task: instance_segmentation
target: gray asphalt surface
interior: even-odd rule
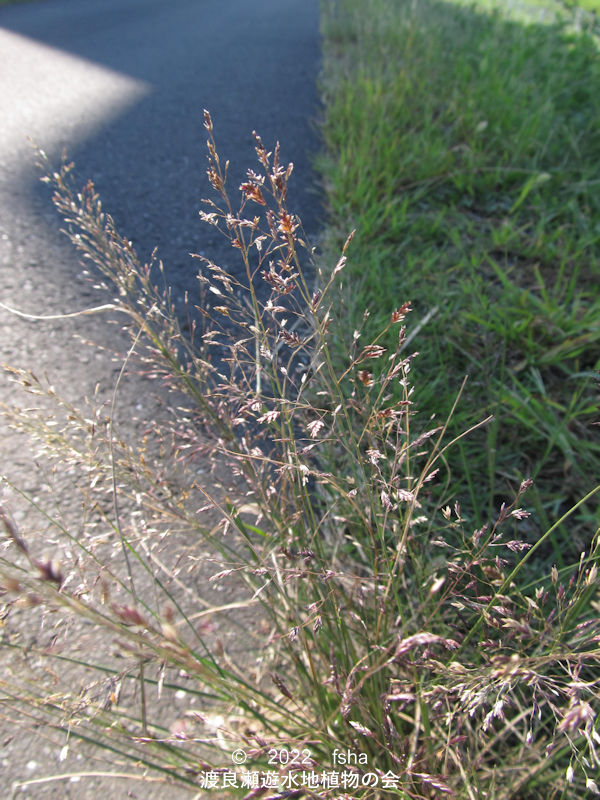
[[[318,0],[46,0],[0,8],[0,220],[4,203],[19,204],[21,213],[33,212],[56,227],[47,211],[46,194],[38,187],[26,135],[56,158],[65,146],[82,182],[91,177],[122,232],[135,243],[144,258],[157,245],[173,285],[180,291],[195,285],[189,251],[210,251],[212,257],[232,258],[230,250],[216,251],[220,244],[197,219],[201,198],[211,194],[205,174],[205,133],[201,121],[204,107],[212,113],[220,153],[231,160],[231,186],[237,188],[247,168],[255,166],[251,132],[255,128],[268,146],[280,139],[284,159],[295,162],[295,175],[291,201],[310,235],[316,231],[319,201],[313,185],[309,156],[318,148],[314,122],[318,112],[316,81],[319,62]]]
[[[256,167],[251,131],[256,128],[269,148],[279,138],[284,159],[296,164],[290,191],[291,209],[299,213],[310,238],[318,232],[319,200],[310,166],[311,155],[319,148],[314,122],[318,115],[316,80],[319,66],[318,0],[43,0],[0,8],[0,301],[35,315],[73,312],[100,302],[65,238],[60,233],[61,223],[40,180],[28,135],[58,163],[62,147],[75,162],[78,183],[93,179],[108,210],[145,260],[157,245],[176,297],[196,289],[194,252],[202,252],[224,266],[235,265],[232,249],[197,219],[202,197],[212,194],[207,180],[203,108],[211,110],[220,155],[231,160],[230,185],[235,191],[248,167]],[[195,794],[179,788],[100,776],[115,769],[110,758],[96,760],[93,752],[73,746],[65,762],[58,758],[66,739],[32,724],[0,703],[0,798],[16,796],[47,800],[138,797],[147,800],[186,800]],[[123,354],[129,343],[99,316],[49,322],[27,322],[0,309],[0,361],[46,373],[60,392],[79,404],[98,381],[104,388],[100,399],[109,398],[122,362],[78,343],[77,334]],[[30,447],[12,434],[0,419],[0,470],[35,497],[43,490]],[[130,377],[120,391],[119,411],[133,435],[153,413],[151,387]],[[15,520],[41,557],[47,544],[43,526],[37,527],[27,507],[12,506]],[[79,524],[79,494],[71,501],[70,475],[53,476],[67,500],[62,504],[67,524]],[[25,403],[0,373],[0,403]],[[163,708],[166,727],[188,706],[185,698]],[[8,671],[10,654],[0,648],[0,680]],[[14,502],[15,496],[0,484],[0,502]],[[40,628],[26,631],[35,646],[44,631]],[[76,774],[71,780],[45,780],[60,773]],[[0,632],[8,636],[10,618]]]

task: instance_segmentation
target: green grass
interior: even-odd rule
[[[570,8],[579,8],[596,13],[600,12],[600,0],[564,0],[565,5]]]
[[[600,299],[597,292],[600,246],[600,61],[593,36],[571,31],[563,4],[506,4],[504,14],[497,3],[408,2],[342,0],[326,7],[323,87],[326,100],[324,132],[328,153],[320,161],[330,208],[330,240],[337,245],[345,230],[357,228],[347,267],[352,292],[344,309],[351,330],[368,306],[367,338],[400,302],[410,299],[421,318],[431,315],[410,346],[421,352],[415,366],[422,418],[446,418],[465,373],[470,377],[455,418],[456,431],[492,412],[495,422],[463,443],[448,464],[452,489],[479,525],[492,507],[510,495],[523,477],[534,476],[538,518],[545,524],[580,497],[597,474],[600,440],[597,427],[597,373],[600,357]],[[554,557],[560,557],[563,543],[556,539]]]

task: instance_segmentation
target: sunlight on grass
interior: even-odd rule
[[[487,431],[463,444],[450,462],[451,485],[463,499],[466,485],[475,519],[511,493],[523,477],[535,473],[538,511],[544,519],[572,503],[597,469],[600,442],[596,427],[597,369],[600,362],[600,306],[595,289],[599,267],[600,69],[595,41],[560,24],[523,24],[500,12],[502,3],[372,2],[367,7],[350,0],[332,5],[324,27],[326,45],[323,83],[327,106],[324,131],[329,153],[320,160],[330,206],[332,232],[350,227],[359,230],[348,258],[352,289],[344,312],[357,321],[366,306],[372,312],[367,329],[374,330],[399,296],[412,298],[419,316],[435,311],[419,338],[418,382],[423,381],[422,415],[445,416],[464,374],[470,374],[468,388],[456,420],[457,430],[468,421],[492,412],[497,420]]]

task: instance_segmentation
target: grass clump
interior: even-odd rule
[[[474,529],[457,504],[442,503],[444,462],[464,437],[448,435],[453,413],[429,427],[419,424],[419,387],[415,388],[407,303],[397,305],[372,339],[357,331],[340,370],[335,365],[337,281],[348,267],[349,238],[330,272],[317,272],[317,287],[305,277],[311,255],[298,219],[286,206],[287,184],[292,171],[256,137],[258,171],[250,170],[234,205],[206,113],[210,180],[217,195],[201,216],[229,239],[242,267],[230,272],[204,257],[199,257],[199,301],[185,336],[157,264],[143,264],[103,210],[92,184],[73,192],[67,163],[50,178],[71,239],[114,299],[100,308],[121,314],[132,343],[123,370],[139,366],[167,392],[164,414],[133,440],[113,419],[121,377],[109,407],[81,411],[65,402],[34,376],[12,368],[8,373],[29,392],[56,402],[53,414],[6,409],[15,427],[32,433],[52,462],[81,476],[85,512],[75,530],[21,491],[44,524],[39,531],[21,530],[3,508],[4,539],[0,565],[4,607],[4,645],[19,657],[0,685],[5,706],[56,735],[82,738],[110,754],[114,767],[169,780],[194,790],[221,789],[230,794],[354,798],[501,798],[577,797],[597,790],[597,716],[600,697],[597,602],[597,536],[575,562],[528,579],[526,564],[595,493],[594,489],[532,545],[525,539],[527,479],[490,522]],[[240,661],[224,646],[219,627],[200,624],[209,614],[216,621],[232,605],[239,623],[245,606],[259,621],[251,660]],[[86,670],[85,690],[46,685],[31,670],[32,653],[53,677],[68,664]],[[181,566],[184,556],[210,585],[245,587],[234,602],[214,607]],[[190,703],[175,721],[155,711],[162,692],[181,692]],[[25,633],[34,616],[51,625],[52,642],[32,646]],[[72,647],[72,619],[81,620],[90,643],[83,653]],[[231,752],[241,748],[248,761],[237,769]],[[199,472],[199,464],[215,470],[209,486]],[[113,647],[102,654],[107,635]]]
[[[320,160],[330,207],[331,237],[350,227],[358,230],[349,258],[347,277],[353,290],[343,313],[356,322],[369,307],[368,332],[376,332],[399,296],[411,298],[422,322],[416,373],[422,415],[445,419],[464,375],[469,374],[468,389],[454,418],[454,432],[491,413],[495,420],[483,432],[460,444],[450,458],[451,482],[476,524],[513,493],[526,475],[536,478],[532,496],[540,522],[546,526],[590,486],[597,469],[600,441],[597,430],[597,372],[600,356],[600,307],[596,290],[599,262],[600,67],[596,39],[588,32],[573,33],[559,4],[518,5],[447,2],[342,1],[325,5],[324,132],[329,154]],[[552,559],[573,541],[568,531],[558,531]],[[582,543],[594,532],[594,517],[581,520]],[[544,24],[530,20],[548,7],[553,13]]]

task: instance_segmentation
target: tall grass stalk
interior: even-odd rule
[[[70,236],[132,338],[120,380],[137,365],[164,393],[165,414],[150,423],[145,437],[132,441],[113,418],[119,395],[118,383],[110,408],[77,409],[34,375],[10,367],[8,374],[30,394],[54,401],[53,413],[6,408],[11,423],[33,436],[49,460],[80,475],[86,513],[76,530],[45,509],[44,501],[21,493],[41,520],[38,531],[18,527],[7,508],[2,510],[4,537],[1,559],[6,652],[14,654],[11,671],[0,683],[4,706],[55,735],[83,739],[108,755],[119,772],[158,776],[200,792],[212,786],[251,797],[261,792],[247,775],[254,770],[272,796],[433,798],[443,796],[498,798],[578,797],[596,791],[599,629],[596,610],[598,541],[572,566],[550,571],[530,584],[519,581],[529,545],[520,529],[529,515],[522,507],[529,480],[489,524],[472,531],[457,505],[446,504],[445,463],[449,446],[448,421],[430,428],[421,423],[406,322],[411,304],[399,301],[376,336],[368,340],[356,329],[343,367],[331,351],[339,334],[332,311],[352,236],[331,270],[310,269],[313,255],[285,198],[293,166],[281,164],[279,145],[270,153],[256,135],[257,171],[250,170],[234,202],[206,112],[210,180],[216,194],[200,216],[230,241],[242,267],[234,273],[199,255],[198,293],[190,298],[190,330],[185,334],[168,289],[157,289],[161,265],[140,263],[130,243],[117,232],[91,184],[74,192],[67,163],[48,177]],[[48,671],[84,670],[85,688],[43,684],[31,654]],[[238,621],[245,625],[246,656],[230,652],[223,634]],[[215,606],[193,580],[197,570],[204,584],[235,592],[235,600]],[[52,628],[51,642],[28,643],[26,629],[36,617]],[[185,709],[158,712],[161,695],[185,697]],[[82,653],[70,633],[80,625],[90,643]],[[239,769],[230,760],[240,746],[249,760]],[[210,482],[198,472],[201,466],[212,468]]]

